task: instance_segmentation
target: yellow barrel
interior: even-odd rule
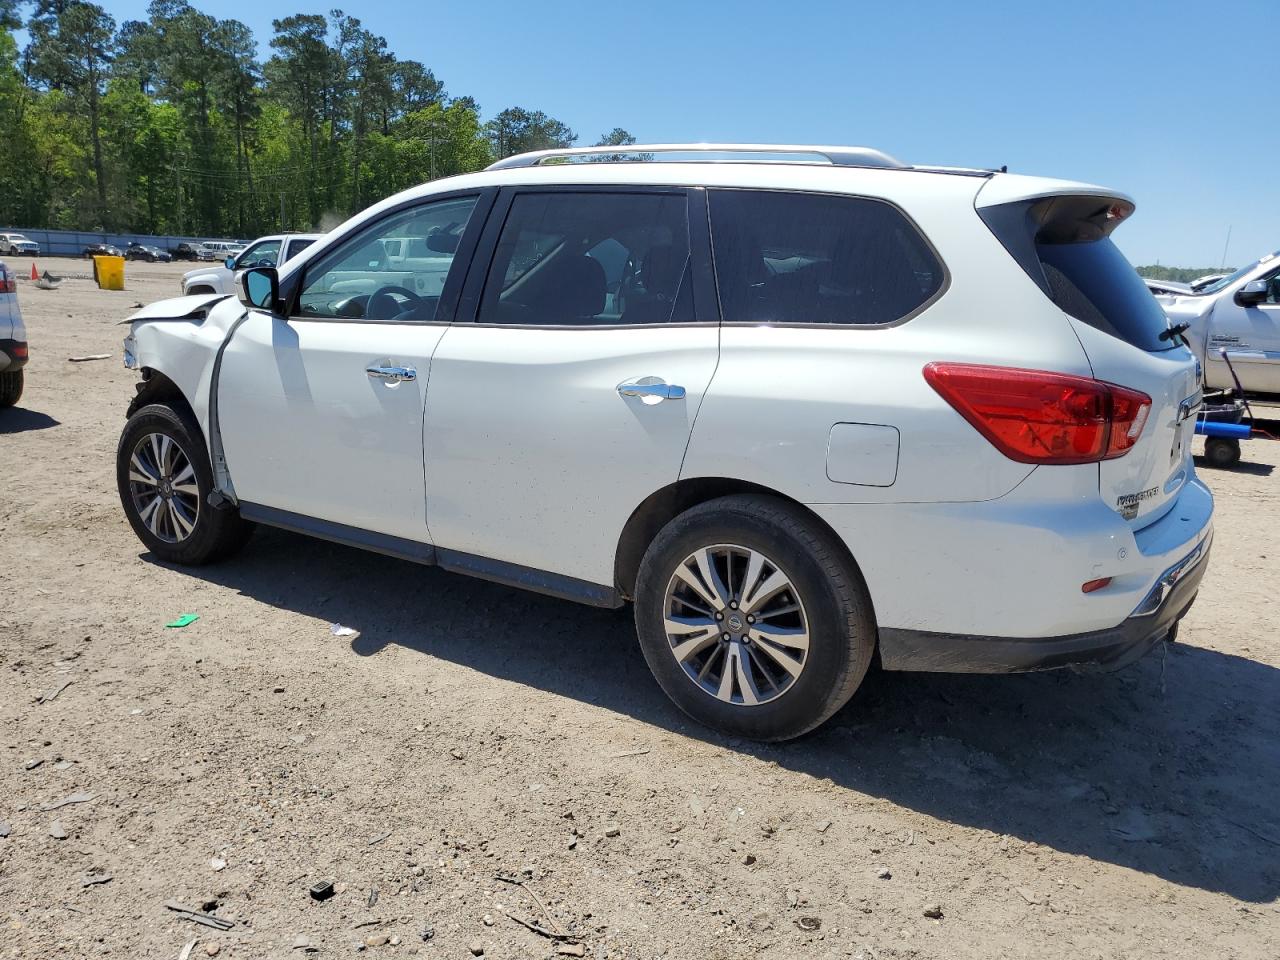
[[[93,256],[95,278],[100,289],[111,290],[124,290],[124,274],[125,262],[123,257],[117,256]]]

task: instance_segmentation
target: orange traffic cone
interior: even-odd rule
[[[32,280],[38,280],[40,275],[37,270],[35,263],[33,262],[31,267],[30,278]]]

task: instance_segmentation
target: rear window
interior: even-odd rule
[[[913,224],[897,208],[880,201],[851,197],[771,191],[713,190],[709,193],[715,266],[723,317],[726,322],[873,325],[893,323],[915,312],[941,290],[944,280],[943,266]]]
[[[1162,309],[1138,274],[1110,239],[1105,238],[1088,242],[1066,243],[1038,243],[1036,249],[1054,302],[1065,312],[1080,321],[1146,351],[1157,351],[1172,348],[1177,341],[1160,340],[1160,334],[1168,329],[1168,322]]]
[[[1063,195],[1023,200],[978,208],[978,214],[1024,271],[1060,309],[1081,322],[1148,352],[1172,349],[1178,341],[1159,339],[1169,326],[1163,311],[1141,278],[1109,238],[1112,232],[1131,215],[1134,206],[1129,201],[1109,196]]]

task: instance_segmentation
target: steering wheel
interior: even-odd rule
[[[378,289],[369,297],[365,310],[365,318],[370,319],[395,319],[396,316],[405,312],[405,305],[415,306],[424,299],[413,291],[398,285],[388,285]]]

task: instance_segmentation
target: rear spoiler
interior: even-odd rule
[[[1039,194],[1008,199],[984,197],[985,189],[979,191],[975,206],[978,215],[1024,271],[1048,296],[1053,297],[1035,246],[1040,243],[1085,243],[1103,239],[1132,214],[1135,208],[1133,201],[1126,196],[1081,184],[1070,184],[1070,192],[1045,191]]]

